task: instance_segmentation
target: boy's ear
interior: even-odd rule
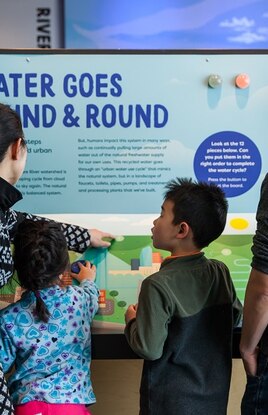
[[[190,226],[185,222],[181,222],[178,226],[177,238],[180,239],[182,239],[188,236],[190,230]]]

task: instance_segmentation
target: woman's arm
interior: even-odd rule
[[[244,313],[241,338],[240,346],[240,350],[246,372],[250,375],[256,375],[257,366],[258,344],[268,324],[268,275],[261,272],[253,268],[251,272],[246,291],[244,306]]]

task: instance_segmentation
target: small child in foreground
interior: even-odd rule
[[[77,415],[89,415],[86,406],[95,403],[95,398],[90,380],[91,336],[90,324],[98,308],[98,289],[95,283],[96,268],[87,261],[85,266],[80,265],[80,273],[71,275],[81,284],[77,286],[61,287],[60,280],[61,276],[70,266],[66,241],[58,223],[45,221],[26,220],[20,224],[14,242],[14,263],[21,286],[26,290],[19,301],[0,311],[0,349],[1,361],[5,374],[15,363],[15,370],[9,379],[8,384],[16,415],[52,414]]]
[[[232,363],[232,331],[242,312],[242,308],[235,291],[228,268],[220,261],[213,259],[207,259],[201,250],[221,235],[225,227],[228,205],[222,190],[214,185],[194,182],[186,179],[178,179],[168,183],[166,192],[160,215],[153,223],[152,234],[154,248],[170,251],[170,255],[162,262],[160,270],[143,281],[137,305],[130,305],[124,317],[126,321],[125,335],[132,349],[144,359],[144,363],[140,389],[140,415],[226,415]]]

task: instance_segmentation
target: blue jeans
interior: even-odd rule
[[[258,358],[258,367],[256,376],[247,376],[247,382],[246,387],[244,395],[242,399],[241,408],[241,415],[268,415],[268,358],[260,351]]]

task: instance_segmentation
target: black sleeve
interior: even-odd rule
[[[260,198],[257,210],[256,218],[257,222],[257,227],[256,232],[253,238],[253,244],[252,249],[253,257],[251,266],[256,269],[267,274],[268,274],[268,173],[262,183],[261,190]]]

